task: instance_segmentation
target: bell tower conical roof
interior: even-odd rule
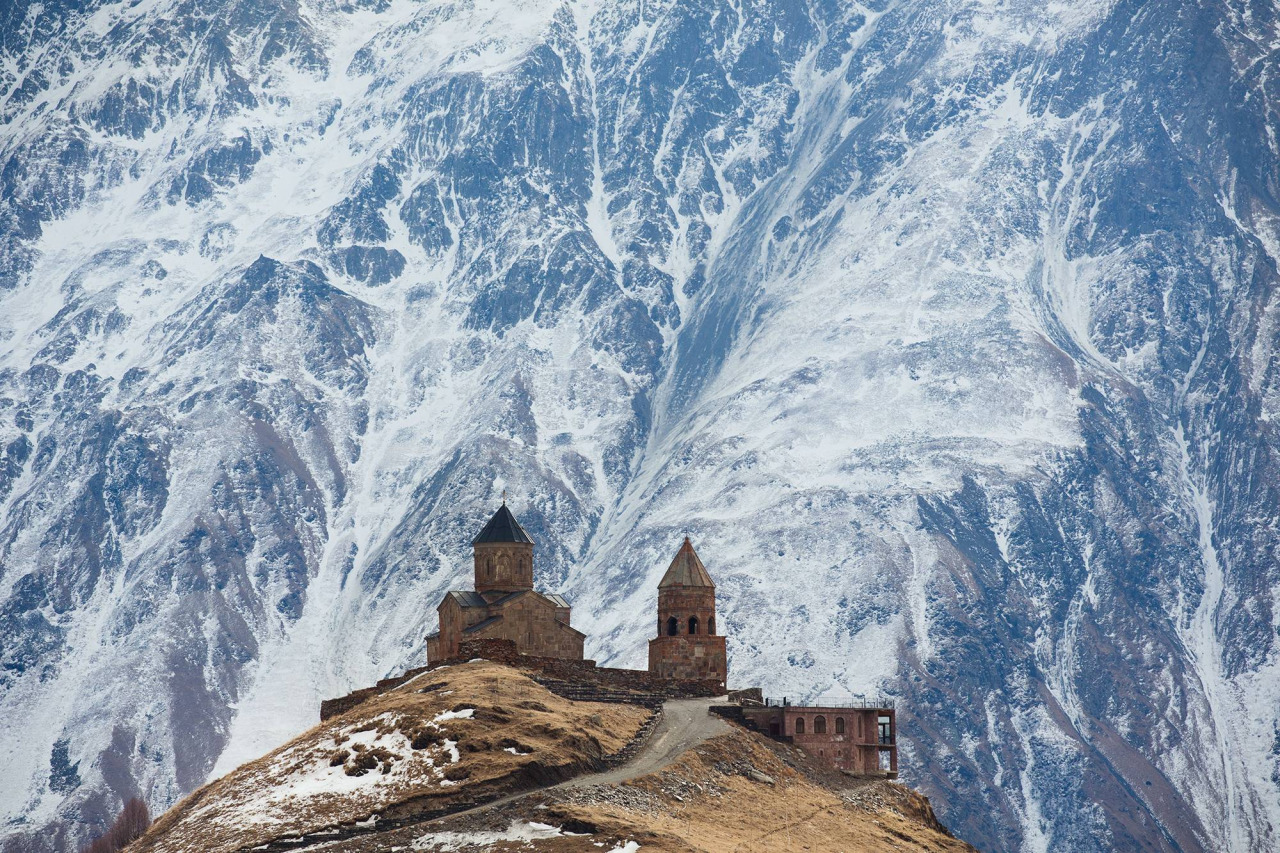
[[[504,502],[473,540],[472,544],[511,543],[534,545],[534,542],[511,513]]]
[[[676,586],[714,588],[714,584],[700,559],[694,549],[688,536],[687,536],[669,567],[659,583],[659,589]]]

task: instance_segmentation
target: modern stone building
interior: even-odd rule
[[[533,589],[533,552],[535,544],[504,503],[473,541],[474,589],[449,591],[438,607],[439,630],[426,638],[428,664],[455,657],[461,641],[475,639],[504,639],[513,641],[520,654],[582,660],[585,635],[570,626],[570,604],[561,596],[542,593]]]
[[[743,705],[743,714],[758,730],[775,738],[790,740],[812,756],[837,769],[860,775],[897,775],[896,711],[888,703],[860,702],[845,704],[802,706],[791,705],[784,700],[754,705]]]
[[[727,678],[727,657],[725,637],[716,635],[714,584],[687,536],[659,584],[657,636],[649,642],[649,671],[665,678],[716,682],[723,688]]]

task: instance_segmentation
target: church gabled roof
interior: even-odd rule
[[[683,543],[659,584],[659,588],[676,586],[691,587],[707,587],[714,588],[714,584],[694,549],[689,538],[686,536]]]
[[[532,595],[549,602],[556,607],[570,608],[570,604],[562,595],[545,593],[530,589],[524,589],[506,593],[488,603],[489,607],[502,607],[525,595]]]
[[[463,609],[480,607],[481,608],[486,607],[487,603],[484,598],[474,591],[468,590],[456,590],[447,592],[446,599],[451,598],[459,604]]]
[[[504,502],[475,538],[472,544],[499,543],[508,543],[535,544],[509,510]]]

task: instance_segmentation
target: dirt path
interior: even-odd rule
[[[560,789],[615,785],[658,771],[673,762],[684,752],[710,738],[731,730],[727,722],[709,713],[711,705],[724,703],[724,697],[704,699],[669,700],[663,704],[663,718],[642,750],[628,763],[607,771],[573,778],[552,786],[529,790],[503,797],[475,807],[421,821],[397,821],[396,829],[411,825],[423,827],[482,814],[528,797]],[[332,844],[338,840],[385,831],[373,824],[364,830],[342,834],[336,839],[332,831],[286,841],[278,840],[258,849],[275,850],[303,850],[317,846]]]
[[[500,807],[530,796],[560,789],[589,787],[619,784],[657,771],[671,763],[687,750],[711,737],[727,732],[730,728],[724,720],[709,713],[710,705],[724,703],[725,699],[721,698],[670,700],[663,704],[663,718],[643,749],[628,763],[607,771],[576,777],[554,785],[513,794],[472,808],[436,818],[429,823],[452,820]]]
[[[715,704],[723,704],[725,699],[704,699],[671,700],[663,704],[663,718],[646,745],[636,757],[626,764],[608,771],[575,778],[543,790],[553,790],[557,788],[576,788],[617,784],[654,772],[668,765],[686,751],[709,738],[729,731],[729,726],[724,720],[709,713],[709,708]]]

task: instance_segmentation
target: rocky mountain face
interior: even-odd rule
[[[959,836],[985,850],[1262,850],[1280,843],[1279,467],[1277,17],[1274,3],[981,0],[723,2],[719,0],[134,0],[112,3],[15,0],[0,7],[0,841],[6,851],[67,850],[102,831],[128,797],[143,796],[153,811],[309,726],[320,700],[420,662],[439,596],[470,573],[468,542],[503,490],[538,543],[538,584],[570,596],[593,658],[642,667],[660,573],[688,531],[716,581],[733,682],[796,698],[886,690],[899,699],[903,770]]]

